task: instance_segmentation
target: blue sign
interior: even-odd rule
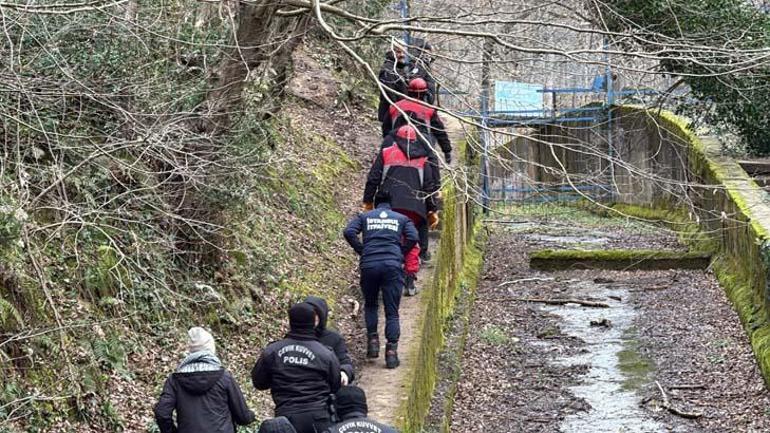
[[[494,110],[500,114],[508,114],[518,117],[541,117],[545,115],[543,85],[505,81],[495,81],[495,85]]]

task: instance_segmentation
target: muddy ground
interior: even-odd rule
[[[765,387],[741,324],[714,277],[706,271],[634,271],[566,270],[552,273],[529,270],[526,252],[543,248],[647,248],[681,249],[672,233],[620,219],[601,219],[580,211],[534,206],[510,219],[519,223],[492,223],[485,267],[471,315],[469,333],[451,421],[453,433],[485,431],[536,432],[753,432],[770,430],[770,394]],[[574,304],[554,305],[521,301],[527,299],[576,299],[607,304],[609,308],[585,307]]]

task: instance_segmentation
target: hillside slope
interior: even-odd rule
[[[321,42],[310,38],[293,50],[293,66],[281,110],[266,120],[252,123],[250,131],[228,143],[250,157],[228,162],[233,172],[219,175],[206,197],[218,203],[215,230],[217,245],[198,244],[194,247],[205,253],[185,258],[179,231],[171,230],[172,224],[154,219],[165,211],[125,203],[127,219],[147,215],[145,234],[137,231],[136,225],[116,225],[112,232],[100,224],[82,224],[70,230],[55,215],[24,212],[24,206],[5,205],[2,223],[4,234],[0,310],[0,378],[0,431],[85,432],[153,430],[152,409],[165,376],[173,370],[183,352],[186,327],[203,325],[214,330],[222,360],[240,381],[249,402],[260,418],[270,414],[272,407],[267,394],[254,392],[247,374],[264,344],[283,335],[287,306],[309,293],[327,297],[336,315],[331,318],[351,337],[358,335],[353,301],[357,296],[356,258],[339,235],[347,217],[359,207],[364,167],[368,165],[379,141],[370,85],[355,95],[348,91],[361,81],[356,67]],[[92,180],[113,186],[142,180],[121,178],[122,174],[138,175],[109,158],[87,170],[79,169],[64,182],[76,188]],[[249,105],[254,89],[246,89],[245,108],[259,110]],[[47,236],[46,242],[28,242],[36,234]],[[61,224],[61,230],[52,234],[46,225]]]

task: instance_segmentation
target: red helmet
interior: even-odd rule
[[[399,128],[396,133],[396,137],[413,141],[417,140],[417,134],[414,128],[410,125],[404,125]]]
[[[409,92],[419,93],[428,92],[428,85],[426,81],[422,78],[413,78],[408,84],[408,88]]]

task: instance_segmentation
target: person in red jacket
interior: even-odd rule
[[[386,138],[401,127],[410,123],[409,119],[423,134],[427,132],[428,138],[431,143],[436,142],[442,150],[447,164],[451,163],[451,144],[445,127],[439,116],[438,111],[422,101],[428,91],[428,84],[423,78],[416,78],[409,81],[408,92],[408,97],[418,100],[402,99],[393,104],[386,113],[382,121],[382,136]]]
[[[428,227],[435,228],[439,220],[436,197],[440,184],[437,167],[429,162],[430,152],[424,142],[418,138],[415,128],[409,125],[404,125],[394,135],[394,140],[392,144],[381,149],[371,168],[367,180],[363,200],[365,209],[371,209],[376,191],[383,189],[390,191],[392,208],[411,219],[417,227],[420,239],[421,258],[425,256],[428,250]]]

